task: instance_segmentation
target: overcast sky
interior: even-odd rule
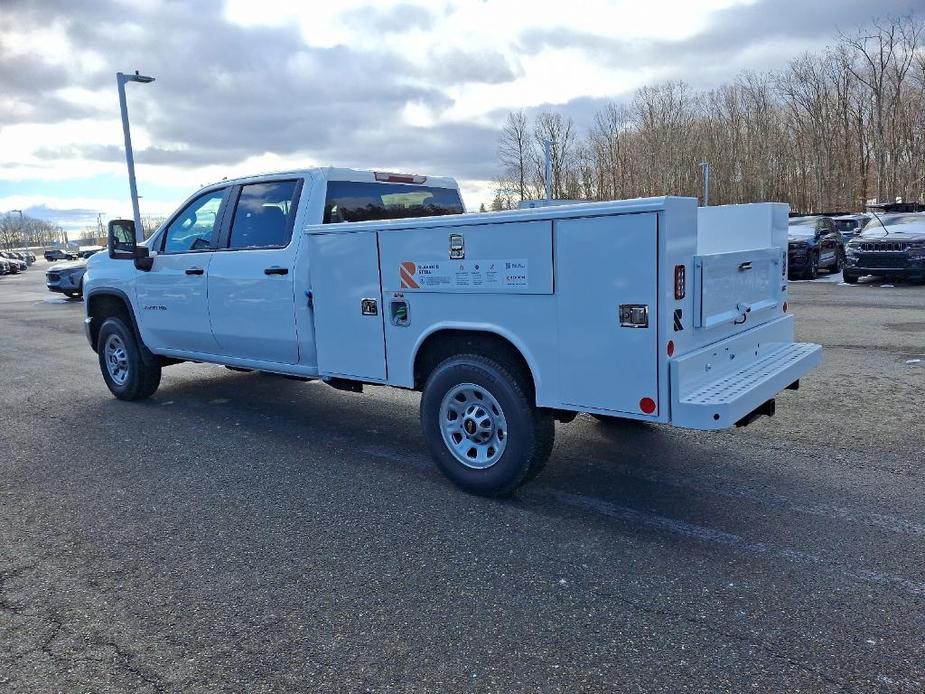
[[[681,78],[698,87],[715,86],[742,69],[777,68],[804,50],[821,50],[838,29],[850,29],[877,16],[908,13],[922,0],[568,0],[461,0],[420,3],[359,0],[197,0],[169,2],[134,0],[0,0],[0,213],[15,207],[73,228],[130,212],[114,73],[138,69],[157,78],[152,85],[127,85],[143,214],[166,214],[198,187],[226,176],[317,165],[335,165],[455,176],[470,208],[491,199],[499,128],[508,110],[550,108],[573,116],[582,129],[602,103],[628,98],[641,84]]]

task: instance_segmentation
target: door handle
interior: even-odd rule
[[[185,270],[185,274],[190,275],[204,275],[204,269],[200,267],[192,267]]]
[[[265,268],[263,272],[267,275],[287,275],[289,271],[288,268],[273,266],[274,267]]]

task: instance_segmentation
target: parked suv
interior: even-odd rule
[[[9,262],[4,258],[0,255],[0,275],[10,274],[11,270]]]
[[[874,275],[897,278],[925,279],[925,214],[882,214],[869,222],[862,232],[847,245],[844,278],[845,282],[855,284],[862,275]]]
[[[87,264],[87,259],[79,260],[55,264],[46,270],[46,285],[49,291],[64,294],[71,298],[79,298],[83,297],[84,280]]]
[[[74,259],[76,256],[61,249],[50,249],[44,251],[44,256],[47,261],[67,260]]]
[[[844,242],[831,217],[816,215],[790,217],[788,235],[788,278],[817,279],[819,269],[827,269],[834,274],[841,270],[845,252]]]
[[[835,226],[841,234],[845,245],[860,232],[871,218],[871,215],[865,214],[851,214],[838,216],[833,218]]]

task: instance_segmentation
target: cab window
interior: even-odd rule
[[[228,246],[232,249],[279,248],[287,246],[291,238],[293,218],[297,204],[298,181],[293,180],[256,183],[242,186],[235,209]]]
[[[217,190],[205,194],[192,201],[169,225],[164,235],[162,249],[163,253],[182,253],[209,249],[225,191]]]

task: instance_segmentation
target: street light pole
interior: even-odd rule
[[[154,81],[153,77],[140,75],[137,69],[134,74],[124,74],[120,72],[116,74],[124,138],[126,159],[135,227],[136,242],[140,243],[144,238],[139,207],[135,173],[133,152],[132,148],[125,92],[125,82],[149,83]]]
[[[709,206],[709,198],[710,178],[711,168],[709,163],[703,160],[700,164],[702,170],[704,191],[703,195],[704,199],[704,206]]]

